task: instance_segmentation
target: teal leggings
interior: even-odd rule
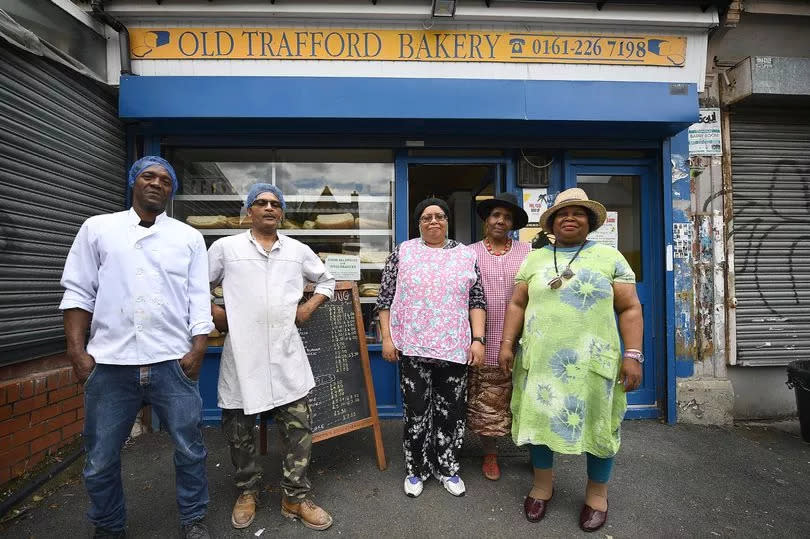
[[[613,457],[607,458],[600,458],[586,452],[587,460],[587,474],[589,479],[594,482],[601,483],[607,483],[611,475],[613,464]],[[529,445],[533,468],[542,469],[549,469],[553,467],[553,462],[554,454],[548,446],[542,445]]]

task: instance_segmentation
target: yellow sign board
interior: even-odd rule
[[[527,33],[487,31],[389,30],[275,28],[130,28],[131,55],[132,59],[219,59],[308,60],[376,60],[380,61],[461,62],[551,63],[638,65],[679,67],[685,64],[686,38],[676,36]]]

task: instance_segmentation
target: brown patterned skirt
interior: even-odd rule
[[[499,367],[489,366],[476,367],[468,368],[468,386],[467,425],[470,430],[482,436],[498,437],[508,435],[511,430],[512,417],[510,407],[512,387],[512,376],[503,374]]]

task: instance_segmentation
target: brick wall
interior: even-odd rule
[[[75,440],[81,433],[84,421],[83,386],[77,382],[71,367],[61,367],[45,371],[36,372],[8,380],[0,380],[0,485],[23,474],[63,446]]]

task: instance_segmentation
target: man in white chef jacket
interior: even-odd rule
[[[148,402],[173,438],[177,504],[184,537],[198,539],[210,537],[202,519],[206,514],[209,498],[206,474],[206,452],[201,433],[202,403],[197,380],[207,345],[207,334],[213,329],[205,242],[198,231],[166,215],[164,207],[179,187],[173,166],[158,156],[147,156],[133,163],[127,180],[132,193],[132,209],[88,218],[81,227],[68,254],[61,282],[65,292],[59,308],[63,311],[68,355],[78,380],[84,383],[85,422],[83,435],[87,456],[83,475],[90,502],[88,517],[95,527],[95,537],[125,537],[126,513],[121,476],[121,447],[129,435],[138,411]],[[91,336],[85,344],[88,328]]]
[[[228,331],[223,348],[218,385],[218,404],[223,411],[223,427],[235,469],[235,485],[241,492],[232,511],[232,526],[243,529],[253,522],[263,472],[255,459],[255,426],[257,414],[270,410],[279,429],[284,452],[281,513],[286,517],[300,520],[307,528],[326,530],[332,523],[332,517],[309,498],[310,484],[307,476],[312,442],[311,417],[307,394],[315,385],[312,371],[296,326],[306,322],[317,308],[333,296],[335,281],[316,254],[301,242],[277,232],[286,208],[282,192],[273,185],[258,182],[250,190],[244,203],[252,228],[241,234],[220,239],[211,245],[208,255],[211,287],[222,285],[225,308],[213,305],[212,312],[217,329]],[[299,304],[307,281],[315,284],[314,294],[306,302]]]

